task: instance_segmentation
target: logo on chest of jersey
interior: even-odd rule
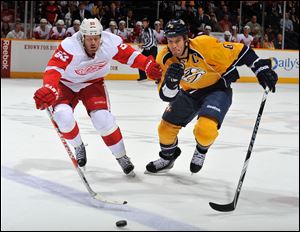
[[[193,83],[197,81],[205,74],[207,73],[202,69],[198,68],[187,68],[189,69],[185,69],[184,73],[184,77],[183,75],[182,80],[183,80],[189,83]]]
[[[79,75],[87,75],[87,74],[95,72],[100,70],[104,67],[105,67],[107,63],[105,62],[101,62],[93,64],[92,64],[79,69],[75,69],[75,73]]]

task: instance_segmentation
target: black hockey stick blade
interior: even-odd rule
[[[209,204],[211,207],[212,208],[217,211],[225,212],[229,212],[234,210],[235,208],[234,202],[232,202],[228,204],[223,205],[214,203],[213,202],[209,202]]]

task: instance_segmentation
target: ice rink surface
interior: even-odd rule
[[[130,178],[124,175],[116,161],[95,130],[81,102],[76,108],[75,114],[84,142],[88,144],[87,148],[88,162],[85,174],[93,190],[112,200],[125,200],[129,203],[124,206],[113,206],[97,202],[90,198],[56,133],[45,111],[36,111],[33,98],[34,91],[43,84],[41,80],[1,79],[1,230],[91,230],[95,231],[110,230],[122,230],[126,231],[145,230],[299,230],[299,86],[279,84],[275,94],[269,94],[236,210],[227,214],[215,211],[209,207],[208,202],[225,203],[231,202],[239,179],[263,93],[262,88],[257,84],[233,84],[233,103],[219,132],[219,136],[209,151],[202,170],[197,175],[190,175],[189,166],[195,146],[193,131],[194,121],[179,133],[179,143],[182,153],[169,173],[157,176],[144,174],[146,163],[158,158],[159,148],[157,126],[167,104],[159,99],[154,83],[149,81],[140,83],[133,81],[106,81],[112,107],[111,109],[122,131],[127,152],[135,166],[136,178]],[[128,225],[122,229],[116,227],[115,222],[122,219],[127,220]]]

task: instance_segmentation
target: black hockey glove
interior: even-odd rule
[[[257,77],[260,84],[264,89],[267,87],[274,93],[276,89],[275,88],[278,78],[277,74],[271,69],[271,60],[269,59],[259,59],[259,60],[255,62],[251,68]]]
[[[166,86],[170,89],[175,89],[179,87],[179,84],[181,79],[184,74],[184,65],[180,63],[172,63],[168,68],[166,72],[164,81],[165,81]]]

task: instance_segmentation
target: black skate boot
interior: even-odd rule
[[[125,155],[119,158],[117,158],[117,160],[121,167],[124,173],[129,176],[135,176],[135,173],[133,172],[134,166],[130,160],[130,158]]]
[[[75,148],[75,153],[78,165],[81,167],[84,167],[85,166],[87,161],[86,154],[85,145],[82,143],[81,145]]]
[[[146,166],[146,170],[151,173],[154,173],[166,171],[170,170],[174,165],[174,163],[177,158],[181,153],[181,151],[179,147],[177,147],[174,153],[169,155],[166,155],[161,152],[159,153],[160,159],[151,162]]]
[[[192,158],[190,165],[190,170],[192,173],[196,173],[200,171],[203,166],[203,165],[205,158],[207,150],[205,151],[201,151],[201,153],[197,147],[196,148]]]

